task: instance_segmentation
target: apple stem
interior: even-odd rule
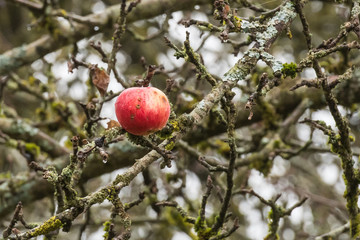
[[[147,73],[146,77],[142,79],[136,80],[136,84],[140,87],[148,87],[154,75],[156,70],[158,67],[155,65],[148,65]]]

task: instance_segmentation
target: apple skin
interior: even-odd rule
[[[165,94],[159,89],[152,87],[134,87],[124,90],[118,97],[115,104],[115,110],[117,118],[121,126],[128,132],[135,135],[147,135],[162,129],[167,123],[170,113],[170,104]]]

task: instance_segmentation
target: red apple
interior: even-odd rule
[[[117,118],[122,127],[128,132],[135,135],[147,135],[162,129],[167,123],[170,113],[170,107],[169,102],[165,94],[157,88],[151,87],[132,87],[125,90],[118,96],[115,105],[115,110]]]

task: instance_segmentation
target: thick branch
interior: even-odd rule
[[[131,165],[134,161],[134,159],[141,157],[145,153],[145,149],[137,147],[125,141],[124,141],[115,145],[109,149],[109,158],[106,164],[103,163],[100,155],[96,154],[91,154],[88,158],[84,169],[81,176],[80,182],[85,182],[90,179],[94,178],[108,172]],[[0,218],[4,217],[8,213],[12,212],[18,202],[22,201],[23,205],[27,206],[28,204],[47,196],[53,194],[53,187],[45,180],[40,177],[29,179],[15,189],[1,189],[3,190],[0,195],[0,198],[6,199],[0,206]],[[63,158],[60,158],[51,163],[59,171],[65,167],[68,162]]]
[[[48,153],[52,157],[56,158],[57,157],[64,156],[70,152],[51,137],[43,132],[37,128],[33,127],[25,122],[24,121],[4,118],[0,118],[0,130],[11,137],[16,139],[20,139],[28,142],[32,142],[39,146],[43,151]]]
[[[249,50],[242,59],[237,63],[236,67],[232,68],[226,75],[225,79],[213,88],[211,92],[201,101],[197,105],[189,114],[184,114],[178,119],[181,130],[173,134],[173,136],[170,140],[166,140],[159,145],[161,149],[165,148],[169,143],[177,142],[187,133],[191,131],[194,126],[199,124],[203,121],[215,104],[223,98],[226,92],[236,85],[237,81],[242,80],[248,75],[255,66],[260,57],[260,54],[254,54],[257,50]],[[71,222],[76,218],[85,210],[98,203],[102,203],[109,195],[113,189],[120,190],[127,185],[140,173],[155,161],[161,157],[155,150],[153,150],[137,161],[122,175],[118,175],[113,182],[88,196],[78,200],[78,205],[64,211],[49,219],[60,223],[58,228],[63,227],[69,229],[62,224]],[[280,10],[269,23],[269,28],[272,27],[276,29],[277,34],[273,34],[263,35],[260,39],[262,45],[268,47],[283,30],[288,26],[295,16],[292,4],[287,2]],[[39,229],[43,228],[46,223],[33,230],[21,234],[25,239],[44,234],[45,233],[36,234]],[[186,1],[177,1],[177,4],[184,3],[191,5]],[[161,2],[166,9],[164,2]],[[140,4],[136,10],[139,10]],[[191,0],[191,3],[196,2]]]

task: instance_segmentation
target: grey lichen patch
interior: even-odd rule
[[[10,66],[14,66],[12,65],[16,64],[16,61],[13,61],[15,60],[9,57],[4,55],[0,55],[0,69],[5,69],[9,67]]]
[[[265,46],[267,40],[274,38],[279,32],[276,27],[279,23],[287,23],[289,22],[296,17],[296,12],[293,3],[289,2],[287,2],[284,6],[282,10],[277,13],[269,22],[266,28],[266,31],[259,33],[256,34],[256,37],[257,41],[260,45],[261,46]]]
[[[251,49],[249,50],[247,55],[251,58],[256,58],[256,59],[260,58],[260,54],[258,50],[256,49]],[[242,58],[244,59],[243,62],[247,59],[246,58]]]
[[[297,15],[295,8],[293,3],[289,1],[283,7],[281,11],[277,11],[279,12],[273,17],[269,23],[269,24],[274,25],[281,21],[282,22],[291,22],[288,20],[294,19]]]
[[[21,120],[18,120],[14,122],[15,123],[11,125],[11,131],[17,134],[21,134],[21,135],[25,134],[31,137],[36,135],[37,133],[38,135],[39,129],[33,127]]]
[[[360,14],[360,4],[358,3],[356,4],[355,4],[351,11],[351,16],[354,16],[355,17]]]
[[[278,32],[278,30],[273,25],[269,25],[266,31],[262,32],[256,34],[256,40],[259,44],[260,46],[264,46],[266,44],[267,40],[272,38],[275,37]]]
[[[11,52],[12,57],[7,56],[6,53],[2,55],[0,55],[0,74],[5,72],[9,69],[13,69],[18,67],[22,65],[22,60],[26,55],[26,45],[23,45],[19,47],[12,50],[12,54]]]
[[[203,100],[201,101],[197,104],[197,107],[203,109],[205,106],[206,108],[206,102]]]
[[[261,54],[261,58],[269,65],[270,65],[274,73],[282,70],[283,66],[281,62],[276,60],[275,57],[270,54],[266,52],[262,52]]]
[[[262,26],[257,22],[253,21],[254,22],[245,21],[247,20],[242,20],[241,28],[244,32],[248,33],[246,32],[252,32],[250,31],[256,30],[260,27]]]
[[[236,65],[230,69],[224,76],[224,81],[237,81],[245,79],[247,72],[243,69],[241,68],[237,65]]]
[[[121,151],[123,153],[133,152],[137,150],[138,150],[134,145],[127,141],[123,141],[120,143],[114,144],[110,147],[113,149],[115,149]]]
[[[258,49],[250,49],[238,63],[227,72],[224,76],[224,81],[238,81],[244,79],[250,71],[250,69],[248,69],[250,62],[255,64],[257,60],[261,58],[268,59],[268,63],[272,68],[274,72],[279,72],[282,68],[282,64],[274,59],[271,55],[263,52],[263,49],[267,46],[265,46],[269,40],[275,38],[279,32],[277,26],[282,23],[286,24],[296,17],[296,12],[293,3],[287,2],[282,8],[268,23],[265,31],[257,34]],[[244,31],[249,31],[253,28],[262,27],[257,23],[253,22],[243,21],[241,26]]]

